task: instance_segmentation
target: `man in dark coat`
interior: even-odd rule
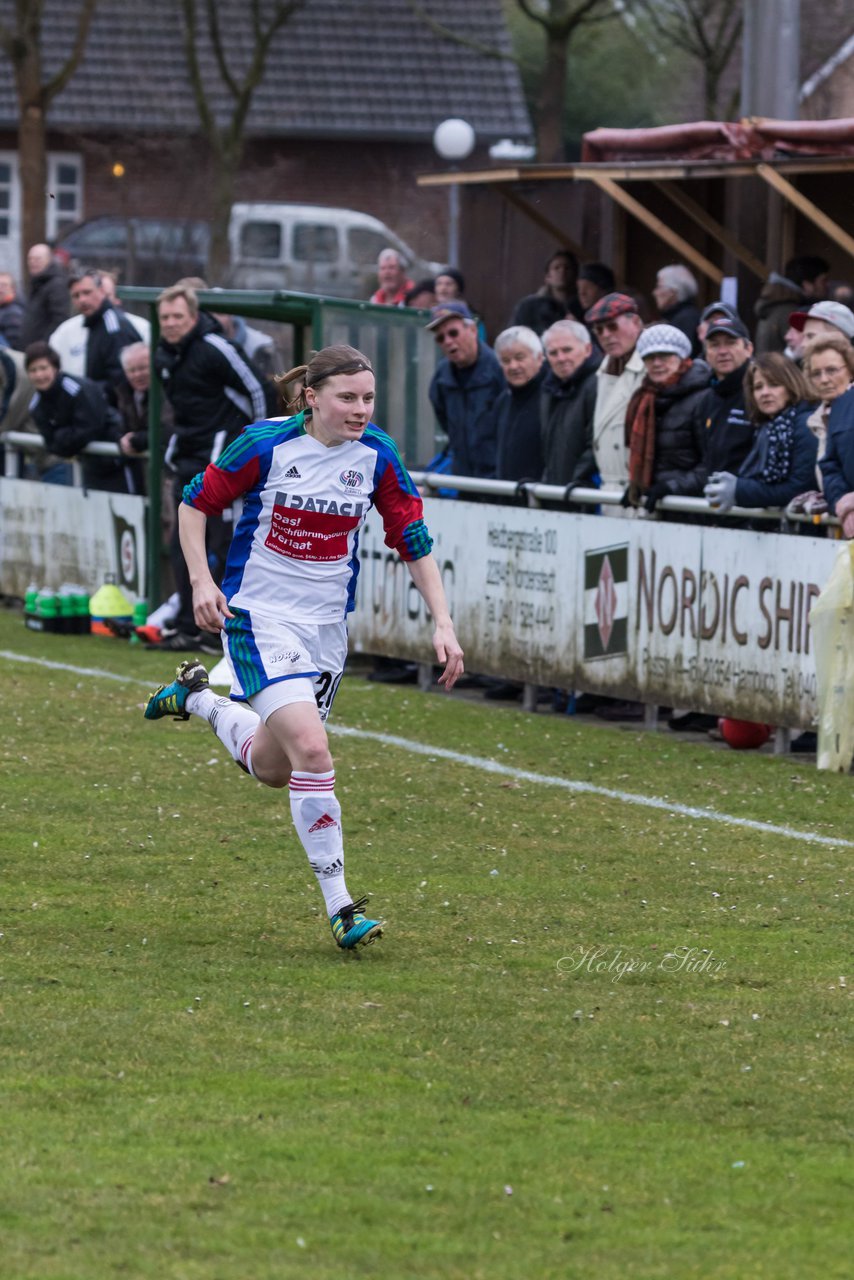
[[[191,287],[179,284],[163,291],[158,300],[158,314],[162,335],[154,354],[154,366],[174,413],[174,425],[166,452],[166,461],[174,473],[174,505],[176,512],[182,500],[184,486],[217,457],[247,424],[267,418],[267,406],[261,381],[244,355],[225,338],[217,321],[199,310],[197,296]],[[155,647],[184,652],[198,650],[221,653],[219,637],[208,637],[199,631],[194,619],[191,585],[179,541],[176,519],[171,551],[173,572],[180,603],[174,631]],[[206,520],[207,547],[214,566],[214,577],[221,577],[233,529],[231,521],[226,516]]]
[[[790,259],[785,266],[783,274],[772,272],[763,287],[755,306],[757,321],[755,342],[757,353],[772,351],[784,352],[786,347],[786,333],[789,327],[789,317],[791,313],[805,308],[826,296],[829,268],[827,261],[818,256],[803,256]]]
[[[517,481],[525,480],[540,481],[543,469],[540,418],[540,392],[546,369],[541,341],[535,331],[523,326],[513,326],[499,334],[495,342],[495,350],[508,385],[495,402],[495,414],[497,426],[497,479]]]
[[[120,308],[112,304],[104,288],[100,273],[87,268],[73,277],[70,283],[71,299],[76,311],[84,317],[83,322],[88,332],[85,369],[87,377],[100,385],[110,403],[117,404],[117,387],[125,381],[120,356],[121,350],[125,347],[139,342],[139,332]]]
[[[593,448],[592,429],[598,383],[594,375],[601,362],[601,353],[594,350],[589,332],[582,323],[572,320],[561,320],[549,328],[542,337],[548,365],[540,393],[540,412],[544,483],[556,485],[582,485],[591,482],[596,469]]]
[[[36,341],[46,341],[59,324],[68,317],[70,309],[67,275],[62,266],[54,260],[50,248],[45,244],[35,244],[28,250],[27,263],[30,279],[30,288],[20,332],[20,344],[24,349]]]
[[[433,309],[427,329],[432,331],[444,354],[431,380],[429,394],[440,427],[447,435],[452,474],[494,479],[496,473],[497,436],[494,409],[495,402],[506,386],[500,364],[492,348],[479,340],[476,321],[467,305],[460,300],[437,304]]]
[[[699,283],[687,267],[681,264],[673,264],[658,270],[653,297],[662,321],[677,328],[687,336],[691,344],[691,352],[695,357],[701,353],[701,344],[696,333],[702,315],[696,304]]]
[[[583,313],[577,292],[578,264],[574,254],[564,248],[553,253],[546,264],[543,284],[537,292],[522,298],[515,306],[511,323],[515,326],[527,326],[540,335],[553,323],[568,316],[581,319]]]
[[[709,389],[695,410],[705,435],[704,467],[708,474],[719,471],[737,473],[753,444],[754,428],[746,413],[743,383],[753,349],[746,326],[738,319],[730,319],[722,316],[713,320],[707,331],[704,346],[705,358],[713,373]]]

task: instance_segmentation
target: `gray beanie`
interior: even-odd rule
[[[691,356],[692,346],[690,339],[679,329],[670,324],[655,324],[644,329],[639,337],[636,348],[638,355],[642,358],[655,354],[674,354],[685,360]]]

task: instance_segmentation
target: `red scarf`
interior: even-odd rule
[[[653,383],[647,374],[629,401],[625,421],[625,442],[629,449],[629,474],[630,500],[633,505],[638,505],[644,492],[649,489],[652,482],[655,452],[655,400],[660,391],[679,382],[692,365],[692,359],[683,359],[679,369],[662,382]]]

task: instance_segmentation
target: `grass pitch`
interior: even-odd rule
[[[846,1149],[850,1119],[850,895],[851,848],[827,846],[494,775],[438,756],[432,761],[366,737],[333,738],[352,892],[368,891],[389,924],[384,940],[356,956],[335,950],[315,882],[290,825],[288,798],[243,776],[203,724],[143,721],[144,687],[168,677],[161,657],[112,641],[28,635],[17,614],[1,613],[0,650],[125,676],[126,683],[2,659],[2,901],[0,905],[0,1077],[4,1094],[0,1208],[3,1277],[9,1280],[364,1280],[512,1280],[835,1277],[848,1276]],[[850,778],[817,774],[811,765],[690,745],[669,734],[644,735],[349,680],[336,701],[335,721],[374,734],[396,735],[522,770],[586,781],[846,840],[854,838]]]

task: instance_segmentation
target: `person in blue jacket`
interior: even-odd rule
[[[818,443],[806,424],[810,408],[808,387],[803,374],[795,363],[779,353],[770,352],[751,360],[744,378],[746,416],[754,423],[755,431],[751,448],[736,474],[716,471],[709,478],[704,491],[711,506],[724,513],[734,506],[750,508],[784,508],[789,501],[813,483]]]
[[[854,386],[833,401],[827,423],[826,446],[824,455],[819,464],[823,476],[824,492],[830,511],[836,514],[841,523],[843,535],[848,539],[854,538]]]
[[[497,426],[494,408],[497,399],[507,386],[496,352],[479,339],[477,321],[464,301],[449,301],[434,306],[427,326],[444,352],[430,383],[429,394],[439,425],[449,438],[446,452],[450,457],[452,474],[495,479],[497,462]]]

